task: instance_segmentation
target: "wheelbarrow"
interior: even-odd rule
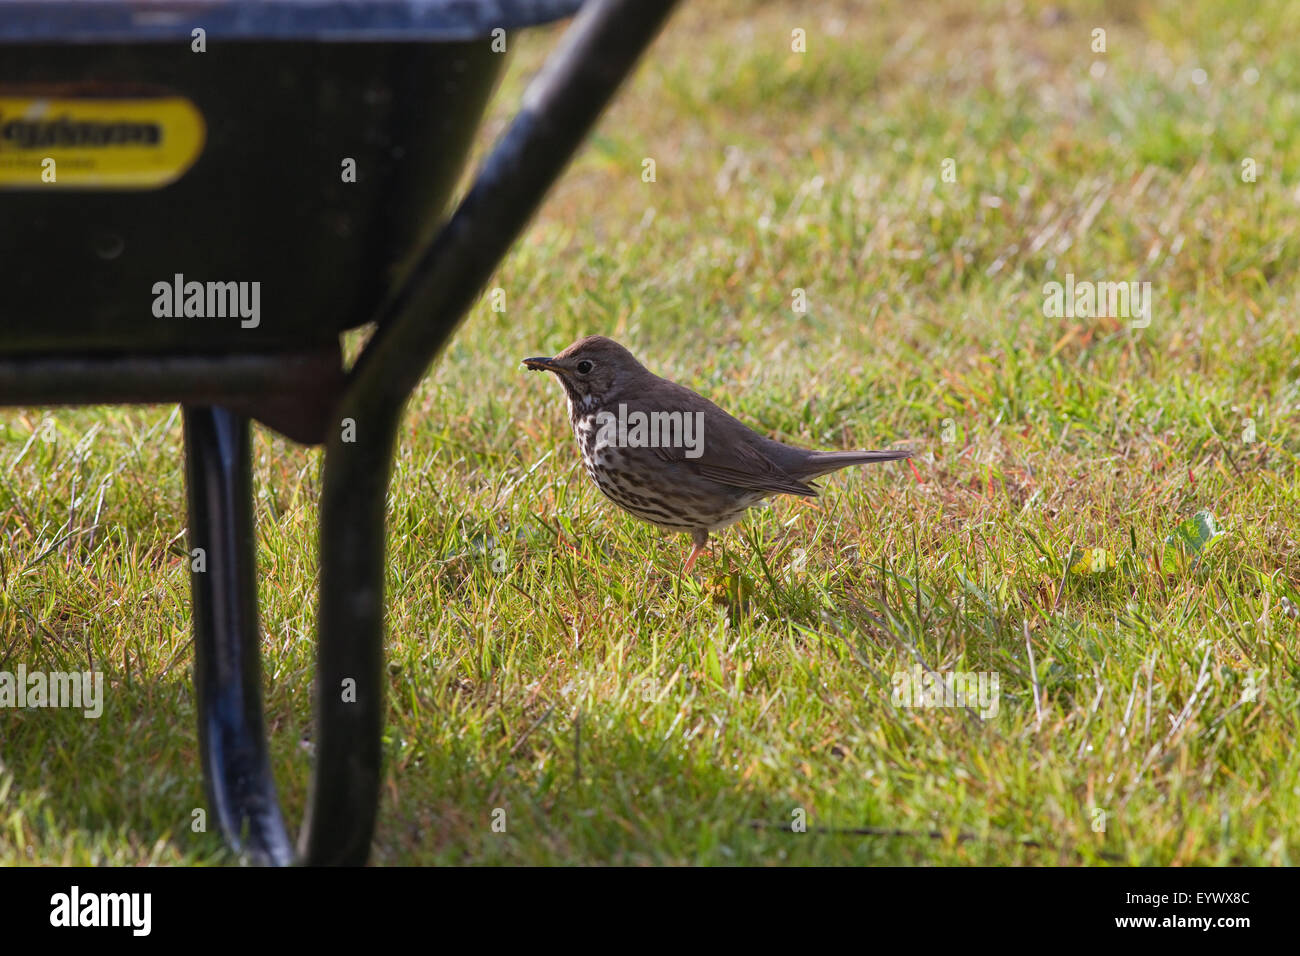
[[[0,405],[179,403],[183,406],[199,741],[209,807],[229,845],[247,859],[265,864],[360,864],[369,856],[382,770],[385,505],[399,420],[413,390],[675,4],[670,0],[136,0],[0,0],[0,250],[5,292],[0,298]],[[249,432],[252,419],[302,444],[325,446],[320,516],[315,764],[306,817],[295,849],[285,826],[269,765],[263,720]],[[524,96],[521,107],[453,211],[447,208],[515,30],[571,16],[578,14]],[[371,322],[375,328],[357,361],[345,367],[340,333]]]

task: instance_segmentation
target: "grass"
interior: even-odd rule
[[[1296,7],[1266,0],[1248,12],[1224,3],[804,4],[712,1],[684,7],[496,277],[507,311],[481,301],[412,401],[403,427],[389,510],[388,720],[376,863],[1295,864],[1300,853],[1300,663],[1300,337],[1295,320],[1300,233]],[[101,719],[53,709],[0,712],[0,863],[229,863],[216,834],[191,831],[192,811],[203,806],[194,723],[179,414],[161,408],[0,411],[0,669],[71,669],[93,660],[109,686]],[[677,574],[689,544],[612,510],[582,473],[557,385],[518,366],[590,332],[618,337],[653,369],[701,391],[771,436],[826,449],[912,444],[916,460],[837,474],[817,502],[781,498],[717,540],[692,579]],[[309,785],[319,455],[260,429],[254,444],[266,701],[276,775],[289,818],[300,821]],[[1045,318],[1043,286],[1068,274],[1096,281],[1151,281],[1156,303],[1147,329],[1120,318]],[[914,668],[998,675],[998,713],[895,704],[892,675]],[[523,35],[482,141],[500,128],[556,34]],[[1171,553],[1165,539],[1202,510],[1225,532],[1200,553]],[[807,53],[789,52],[793,28],[807,30]],[[1091,574],[1091,549],[1110,552],[1106,570]],[[1091,51],[1093,28],[1106,28],[1107,52]]]

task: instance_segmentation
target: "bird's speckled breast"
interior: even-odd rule
[[[570,399],[569,408],[574,433],[586,471],[602,493],[617,505],[640,519],[669,530],[688,532],[719,529],[731,525],[764,496],[757,494],[716,494],[725,487],[685,472],[672,476],[675,480],[665,487],[664,480],[675,467],[654,456],[653,450],[646,448],[621,448],[601,432],[600,409],[590,405],[582,409]]]

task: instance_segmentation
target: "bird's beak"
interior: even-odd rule
[[[540,371],[550,371],[562,374],[565,372],[564,368],[556,363],[552,358],[544,357],[532,357],[522,360],[524,365],[531,370]]]

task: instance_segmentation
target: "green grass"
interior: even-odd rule
[[[1297,322],[1300,13],[1293,4],[1145,3],[924,4],[689,3],[672,24],[492,283],[507,292],[504,315],[481,302],[409,405],[389,507],[388,720],[376,863],[698,863],[1295,864],[1300,853],[1300,663],[1300,334]],[[203,799],[194,726],[180,418],[171,408],[0,411],[0,669],[103,669],[109,696],[99,721],[57,710],[0,711],[0,863],[229,862],[217,836],[189,826]],[[689,545],[611,509],[582,473],[557,385],[518,366],[590,332],[618,337],[655,370],[697,389],[772,436],[825,449],[912,443],[917,460],[837,474],[819,502],[782,499],[718,539],[692,579],[677,574]],[[289,818],[300,821],[309,785],[319,455],[259,430],[255,451],[266,705],[277,778]],[[1080,280],[1151,281],[1156,303],[1149,329],[1120,319],[1045,319],[1042,286],[1071,272]],[[995,671],[1002,691],[997,716],[894,704],[890,677],[920,662],[936,672]],[[482,141],[500,128],[555,34],[523,36]],[[1226,534],[1202,554],[1167,562],[1164,539],[1197,511],[1211,511]],[[1097,575],[1070,568],[1092,548],[1110,550],[1117,566]],[[789,53],[793,28],[807,30],[808,53]],[[830,832],[856,827],[907,831],[911,836]],[[1089,49],[1097,26],[1107,29],[1107,53]],[[807,314],[791,310],[794,288],[808,294]],[[1257,182],[1241,181],[1244,157],[1256,160]],[[657,182],[641,181],[644,158],[656,159]],[[492,832],[493,809],[506,810],[506,833]],[[810,832],[787,832],[800,809]]]

